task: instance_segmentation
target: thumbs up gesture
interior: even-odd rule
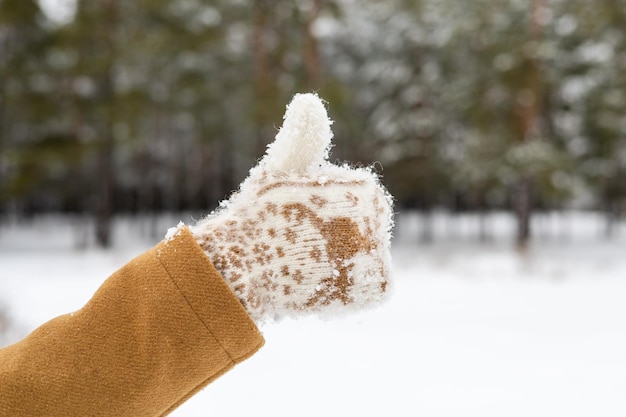
[[[390,241],[393,222],[391,197],[371,170],[329,163],[328,157],[332,136],[331,123],[322,100],[316,94],[297,94],[287,107],[283,124],[264,156],[235,193],[216,210],[190,228],[200,246],[255,321],[308,314],[331,316],[379,304],[388,292],[390,275]]]

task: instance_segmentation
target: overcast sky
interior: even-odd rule
[[[71,20],[74,14],[75,8],[75,0],[38,0],[41,7],[48,17],[53,21],[59,23],[66,23]]]

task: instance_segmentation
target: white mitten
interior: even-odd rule
[[[390,271],[390,243],[392,224],[392,199],[371,170],[330,164],[328,156],[332,134],[326,109],[316,94],[297,94],[287,108],[283,125],[266,154],[235,193],[215,211],[190,228],[202,248],[255,321],[286,316],[298,316],[308,312],[330,315],[379,303],[388,291]]]

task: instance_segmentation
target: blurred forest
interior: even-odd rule
[[[315,91],[327,101],[335,135],[334,159],[357,161],[376,167],[397,201],[397,209],[417,209],[426,214],[442,209],[457,212],[511,211],[517,219],[517,244],[524,248],[530,236],[530,220],[533,212],[575,209],[603,211],[608,233],[626,209],[626,0],[212,0],[75,0],[61,17],[45,12],[35,0],[0,0],[0,217],[27,217],[46,212],[78,213],[92,218],[97,242],[104,247],[111,243],[111,220],[120,213],[155,213],[211,209],[237,186],[277,132],[285,106],[296,92]]]

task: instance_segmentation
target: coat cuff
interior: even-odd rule
[[[252,355],[264,344],[264,340],[256,325],[230,288],[198,244],[187,226],[179,228],[172,238],[164,240],[151,250],[198,318],[235,363],[239,363]],[[221,319],[215,321],[216,316]]]

